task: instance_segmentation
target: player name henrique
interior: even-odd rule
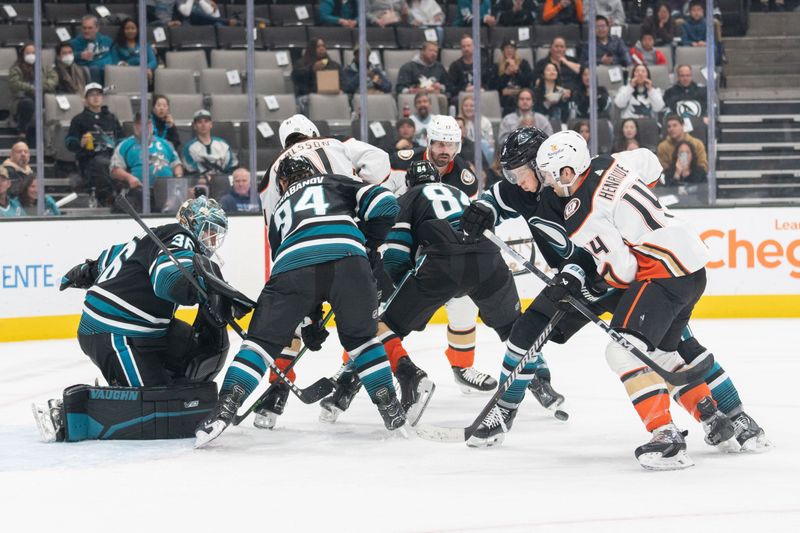
[[[628,174],[628,170],[623,168],[616,164],[615,167],[610,171],[601,184],[598,196],[609,200],[613,200],[619,186]]]

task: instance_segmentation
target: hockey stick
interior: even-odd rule
[[[502,396],[511,386],[527,363],[534,359],[549,337],[558,321],[565,315],[565,311],[557,310],[533,344],[520,360],[508,376],[506,380],[493,395],[489,401],[470,426],[463,428],[444,427],[427,424],[421,424],[415,427],[416,434],[427,440],[442,442],[465,442],[471,437],[491,410],[495,407]]]
[[[208,295],[196,279],[176,258],[168,248],[143,221],[124,195],[120,194],[116,198],[117,205],[133,218],[165,255],[173,262],[180,272],[195,289],[202,300],[208,300]],[[305,403],[309,404],[317,402],[329,394],[333,389],[333,383],[327,378],[322,378],[305,389],[297,387],[274,362],[266,361],[269,367],[289,386],[293,393]],[[245,339],[245,334],[239,325],[231,318],[227,318],[226,321],[242,339]]]
[[[266,399],[269,394],[277,384],[277,381],[270,384],[263,394],[241,415],[236,414],[233,421],[233,425],[238,425],[254,411],[259,408]],[[287,375],[300,359],[308,350],[308,346],[304,345],[298,354],[287,366],[284,371]],[[330,309],[323,319],[321,324],[322,328],[326,326],[333,316],[333,311]]]
[[[714,364],[713,355],[706,358],[698,365],[685,371],[671,372],[658,365],[644,353],[633,345],[621,334],[615,330],[578,300],[570,296],[566,299],[574,308],[588,319],[597,325],[610,336],[612,340],[630,352],[670,384],[677,385],[684,385],[695,381],[702,380]],[[484,235],[503,251],[517,260],[528,270],[549,286],[553,280],[505,243],[501,238],[489,230],[485,230]]]

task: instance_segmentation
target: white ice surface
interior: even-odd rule
[[[66,385],[93,382],[98,373],[73,340],[0,344],[0,505],[3,531],[246,531],[554,531],[558,532],[755,531],[800,531],[800,396],[797,391],[800,344],[800,320],[695,321],[696,337],[714,351],[737,385],[748,411],[764,428],[777,447],[769,454],[724,456],[703,443],[701,427],[678,407],[672,409],[676,422],[689,430],[689,452],[697,466],[684,471],[653,473],[641,469],[632,450],[649,439],[618,380],[605,365],[606,336],[590,325],[565,346],[549,345],[545,352],[552,369],[554,386],[567,397],[568,423],[558,422],[528,397],[502,447],[487,450],[387,436],[377,413],[363,392],[335,426],[317,422],[318,405],[307,406],[292,398],[275,431],[256,430],[249,420],[227,431],[207,449],[193,450],[191,441],[40,443],[29,405],[57,395]],[[489,398],[482,396],[465,397],[457,390],[444,356],[445,326],[432,326],[427,333],[413,334],[405,343],[417,363],[437,382],[437,390],[422,421],[457,426],[468,425]],[[300,366],[300,385],[336,371],[341,351],[333,334],[322,352],[308,354]],[[479,326],[476,368],[498,373],[503,347],[491,331]]]

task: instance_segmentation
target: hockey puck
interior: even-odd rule
[[[566,412],[561,410],[556,410],[554,413],[555,418],[561,421],[567,421],[570,415]]]

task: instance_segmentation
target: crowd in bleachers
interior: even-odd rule
[[[238,165],[250,163],[250,148],[255,149],[259,175],[279,153],[278,123],[299,111],[311,117],[325,134],[349,136],[358,133],[359,99],[357,4],[354,0],[270,1],[255,4],[255,71],[256,117],[250,117],[247,92],[245,4],[200,0],[146,0],[148,24],[146,57],[150,137],[149,171],[154,210],[169,210],[180,197],[206,191],[242,211],[258,210],[243,187],[251,184],[251,173]],[[475,146],[471,23],[472,0],[366,0],[368,73],[366,79],[370,142],[390,151],[424,145],[431,115],[445,112],[459,117],[464,139],[463,155],[482,154],[487,180],[497,179],[498,146],[517,126],[534,125],[548,133],[569,127],[588,137],[589,83],[588,9],[582,0],[481,0],[481,145]],[[113,193],[125,187],[133,200],[141,205],[140,103],[139,34],[137,3],[111,1],[102,3],[64,2],[44,4],[42,81],[45,95],[45,156],[56,162],[47,179],[80,193],[90,207],[110,207]],[[598,144],[601,152],[646,147],[658,151],[668,183],[704,181],[708,166],[705,145],[705,2],[600,0],[596,3]],[[18,131],[20,144],[33,145],[35,131],[33,89],[35,50],[31,40],[32,9],[29,3],[0,4],[0,116]],[[0,213],[31,211],[8,207],[12,198],[19,204],[30,190],[0,166]],[[257,121],[256,147],[248,146],[249,120]]]

